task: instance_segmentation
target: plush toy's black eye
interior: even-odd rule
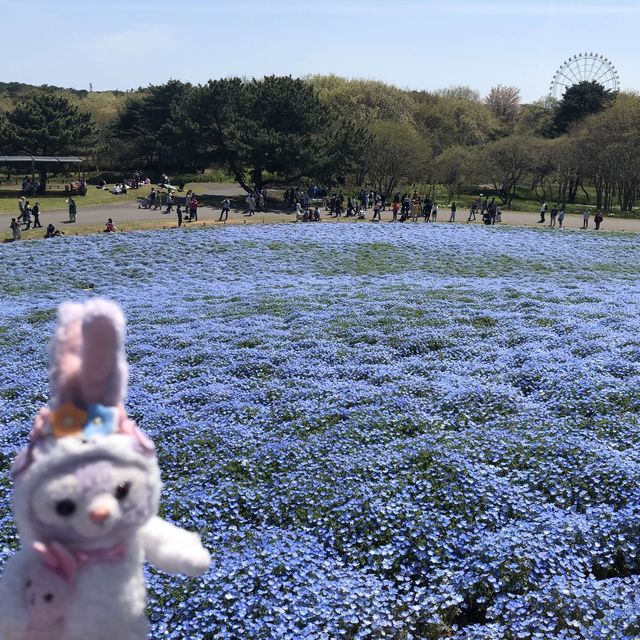
[[[75,512],[76,506],[73,501],[68,499],[60,500],[56,505],[56,512],[61,516],[66,517],[70,516]]]
[[[128,496],[131,485],[131,483],[127,482],[122,482],[117,486],[115,493],[115,497],[119,500],[123,500]]]
[[[51,602],[54,598],[53,594],[49,593],[48,593],[44,595],[43,598],[46,602]]]

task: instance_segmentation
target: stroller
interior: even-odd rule
[[[150,209],[154,204],[151,198],[149,197],[145,197],[147,198],[138,198],[138,209]]]

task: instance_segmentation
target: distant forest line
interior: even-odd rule
[[[171,172],[189,175],[219,167],[245,188],[318,182],[331,187],[342,184],[370,186],[387,195],[407,185],[418,185],[426,191],[445,191],[449,200],[487,185],[506,208],[519,199],[589,204],[600,209],[633,212],[640,190],[640,97],[634,93],[610,93],[595,82],[583,82],[568,89],[561,101],[544,100],[522,104],[518,87],[496,85],[485,97],[467,86],[453,87],[434,92],[405,90],[377,81],[314,75],[301,80],[274,76],[258,80],[230,78],[195,86],[174,80],[132,91],[91,91],[0,82],[0,154],[60,155],[80,152],[94,171],[124,173],[139,167],[149,173]]]

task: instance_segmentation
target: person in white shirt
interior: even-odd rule
[[[227,198],[225,198],[222,203],[222,208],[218,222],[220,222],[227,221],[230,208],[230,200]],[[224,221],[223,219],[224,216]]]
[[[249,216],[250,216],[254,215],[255,211],[255,201],[252,194],[249,194],[246,199],[246,202],[248,206],[249,212]]]

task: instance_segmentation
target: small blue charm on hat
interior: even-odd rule
[[[93,404],[88,407],[86,423],[83,428],[83,436],[90,437],[97,435],[109,435],[116,432],[117,418],[117,407],[109,407],[99,404]]]

